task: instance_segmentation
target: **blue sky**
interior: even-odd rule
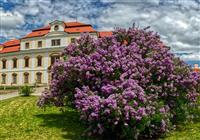
[[[97,30],[113,30],[114,27],[130,27],[134,21],[138,27],[142,27],[151,26],[151,29],[159,33],[166,44],[171,47],[171,50],[178,55],[185,61],[200,61],[200,0],[122,0],[52,0],[0,0],[0,43],[13,38],[18,38],[22,37],[33,29],[43,26],[54,20],[74,21],[77,19],[78,21],[92,24]]]

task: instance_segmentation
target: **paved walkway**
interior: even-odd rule
[[[18,96],[18,92],[16,91],[11,93],[5,94],[0,95],[0,100],[8,99],[14,97]]]
[[[0,95],[0,100],[3,100],[11,98],[18,96],[19,96],[18,91],[16,91],[11,93],[5,94]],[[42,92],[43,90],[44,92],[45,87],[38,87],[40,88],[36,88],[34,92],[35,93],[30,94],[36,96],[40,96]]]

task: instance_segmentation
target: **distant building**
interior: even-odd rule
[[[90,33],[91,36],[95,38],[111,35],[111,32],[98,32],[91,26],[93,25],[77,22],[65,22],[56,20],[52,22],[47,26],[34,30],[30,33],[20,39],[14,39],[6,42],[0,45],[0,86],[5,85],[5,86],[16,85],[20,85],[27,84],[32,85],[36,84],[41,85],[48,85],[51,77],[49,69],[54,62],[58,59],[62,59],[60,54],[66,46],[72,42],[74,42],[76,38],[80,37],[80,33],[86,32]]]
[[[200,72],[200,68],[198,64],[194,64],[194,71],[199,72]]]

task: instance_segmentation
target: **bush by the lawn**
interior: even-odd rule
[[[43,95],[37,103],[41,106],[50,105],[61,106],[65,106],[71,100],[74,106],[80,113],[80,118],[89,124],[88,130],[88,134],[102,135],[105,139],[111,137],[115,139],[133,139],[152,137],[157,137],[169,130],[170,126],[186,119],[188,115],[190,105],[194,104],[198,97],[200,78],[198,74],[192,72],[189,66],[179,59],[174,56],[164,44],[156,33],[142,29],[134,28],[124,29],[117,29],[111,37],[107,37],[96,39],[91,38],[88,34],[84,34],[80,39],[66,47],[63,53],[69,59],[64,62],[58,61],[52,68],[52,78],[50,91],[45,91]]]
[[[19,88],[19,94],[23,96],[30,96],[31,93],[33,93],[33,88],[31,86],[25,85]]]

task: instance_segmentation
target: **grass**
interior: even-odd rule
[[[62,140],[66,139],[79,140],[87,140],[88,138],[81,136],[85,129],[84,125],[79,121],[78,115],[76,111],[71,108],[67,108],[65,113],[61,113],[58,108],[52,107],[47,108],[45,111],[37,107],[36,104],[38,97],[31,96],[29,97],[17,97],[1,101],[0,102],[0,140],[27,140],[25,139],[34,140]],[[200,140],[200,119],[196,119],[194,123],[188,123],[180,125],[176,131],[170,132],[167,136],[161,139],[168,140]],[[195,112],[200,114],[200,109]]]
[[[200,98],[198,101],[198,106],[195,108],[190,109],[190,113],[193,115],[193,119],[190,119],[190,121],[183,123],[177,126],[177,129],[175,131],[171,131],[170,133],[166,135],[165,140],[200,140],[200,105],[199,107],[200,103]]]
[[[163,139],[168,140],[200,140],[200,120],[199,122],[193,123],[189,123],[179,126],[179,128],[175,131],[172,132],[166,136],[167,137]]]
[[[17,97],[2,101],[0,101],[0,140],[28,140],[26,139],[33,140],[53,140],[72,139],[76,140],[81,139],[87,139],[81,136],[81,135],[85,129],[79,120],[78,115],[72,108],[68,108],[65,113],[61,113],[58,108],[52,107],[47,108],[46,111],[41,109],[36,106],[36,102],[38,97],[31,96],[29,97]]]

